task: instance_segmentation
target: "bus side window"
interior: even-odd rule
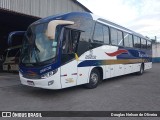
[[[138,44],[137,39],[136,35],[135,37],[134,35],[134,46],[136,49],[138,45],[136,44]]]
[[[129,47],[133,47],[133,37],[130,33],[129,36]]]
[[[118,44],[117,41],[117,30],[113,28],[111,28],[111,41],[112,45],[117,45]]]
[[[123,35],[122,31],[118,30],[114,28],[111,28],[111,41],[112,45],[124,46],[123,45]]]
[[[138,36],[138,48],[141,48],[141,40]]]
[[[107,44],[111,43],[109,41],[109,28],[107,26],[103,26],[104,39],[104,43]]]
[[[150,41],[147,41],[147,49],[152,49],[152,46]]]
[[[141,47],[142,49],[146,49],[147,47],[146,43],[147,43],[145,39],[141,39]]]
[[[139,37],[135,36],[134,37],[134,47],[137,48],[141,48],[140,39]]]
[[[117,41],[118,45],[117,43],[118,46],[123,46],[123,35],[122,31],[119,31],[118,29],[117,34]]]
[[[125,47],[129,47],[129,34],[125,32],[124,33],[124,45]]]
[[[124,33],[124,46],[129,47],[133,47],[133,42],[132,35],[125,32]]]
[[[93,37],[93,42],[104,43],[103,38],[103,26],[101,24],[97,23],[96,23]]]

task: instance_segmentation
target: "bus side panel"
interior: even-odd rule
[[[124,74],[124,68],[122,64],[116,64],[118,65],[114,65],[114,72],[115,70],[114,76],[119,76]]]
[[[122,64],[118,64],[114,65],[106,65],[106,78],[109,78],[119,76],[124,74],[124,65]]]
[[[140,71],[141,63],[136,63],[132,65],[132,73]]]
[[[67,88],[68,87],[75,86],[77,81],[77,74],[78,76],[77,69],[77,60],[74,60],[62,66],[61,67],[61,76],[60,74],[61,80],[62,88]]]
[[[124,67],[124,74],[127,74],[132,73],[132,64],[125,64]]]
[[[89,75],[90,67],[78,67],[78,74],[77,85],[81,85],[82,84],[88,83],[90,74]]]
[[[105,68],[105,79],[112,77],[111,76],[111,74],[110,65],[106,65]]]
[[[103,66],[99,66],[102,68],[103,72],[103,77],[102,75],[103,79],[103,80],[107,78],[105,77],[106,75],[105,69],[106,67],[105,66],[107,65],[101,65]]]

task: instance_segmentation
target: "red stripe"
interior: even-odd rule
[[[61,77],[67,76],[67,74],[63,74],[65,75],[61,75]]]
[[[72,73],[72,75],[77,75],[77,73]]]
[[[112,53],[107,53],[105,52],[107,55],[112,57],[115,56],[119,55],[123,53],[128,53],[128,51],[123,49],[121,49]]]

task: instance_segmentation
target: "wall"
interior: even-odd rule
[[[60,13],[70,12],[75,11],[86,11],[88,10],[84,8],[86,7],[82,7],[82,5],[78,4],[79,3],[75,1],[77,0],[0,0],[0,8],[3,9],[7,9],[7,10],[21,13],[29,15],[43,18],[48,16],[53,15]]]
[[[156,43],[152,44],[152,61],[155,62],[160,62],[160,43]]]

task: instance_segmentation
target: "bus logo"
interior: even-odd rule
[[[51,66],[47,67],[43,69],[40,70],[40,73],[42,73],[51,69]]]
[[[85,59],[96,59],[96,57],[97,56],[93,55],[93,50],[90,50],[89,56],[88,54],[87,56],[86,54]]]

